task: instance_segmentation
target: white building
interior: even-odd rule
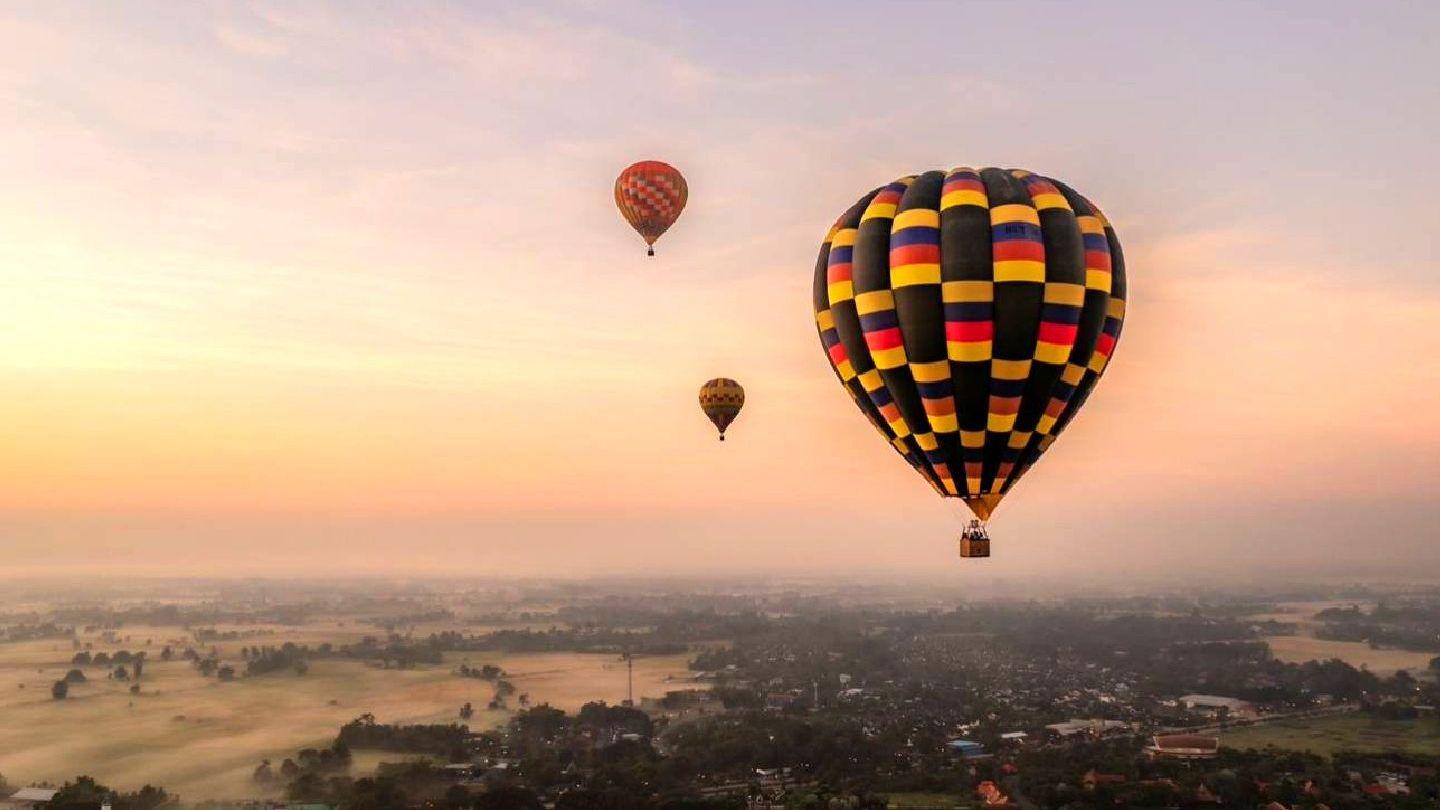
[[[1219,696],[1198,694],[1191,694],[1178,697],[1178,703],[1186,709],[1207,714],[1218,715],[1223,708],[1230,719],[1254,717],[1258,714],[1255,706],[1249,702],[1235,698]]]

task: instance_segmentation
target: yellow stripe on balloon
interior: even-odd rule
[[[994,295],[993,281],[947,281],[942,284],[942,299],[944,303],[957,303],[988,302],[993,301]]]
[[[1007,433],[1012,430],[1016,421],[1017,414],[998,414],[990,413],[987,419],[987,430],[991,432],[1000,433],[1004,432]]]
[[[941,269],[939,263],[934,264],[915,264],[901,265],[891,268],[891,284],[892,288],[929,284],[941,284]]]
[[[1028,358],[1021,360],[998,359],[992,360],[991,371],[992,378],[1003,380],[1024,380],[1030,375],[1032,361]]]
[[[984,208],[988,208],[988,196],[983,192],[971,189],[961,189],[952,191],[943,194],[941,200],[941,210],[947,210],[964,205],[970,205]]]
[[[1040,222],[1038,213],[1033,206],[1022,204],[1006,204],[989,209],[992,225],[997,225],[1015,222],[1024,222],[1039,226]]]
[[[1059,209],[1070,211],[1072,208],[1066,199],[1061,195],[1057,193],[1040,193],[1032,196],[1032,201],[1036,209],[1040,210]]]
[[[895,203],[880,203],[876,202],[868,206],[861,219],[862,224],[867,221],[874,219],[893,219],[897,206]]]
[[[855,297],[858,314],[863,315],[872,314],[876,312],[894,309],[894,298],[891,290],[886,289],[862,293]]]
[[[1039,362],[1056,365],[1066,362],[1073,348],[1067,345],[1050,343],[1041,341],[1037,343],[1033,359]]]
[[[917,382],[922,383],[930,383],[939,382],[950,378],[950,369],[947,361],[942,360],[932,362],[911,364],[911,372]]]
[[[995,262],[993,266],[993,277],[995,282],[1024,282],[1045,283],[1045,267],[1043,263],[1031,260],[1008,260]]]
[[[953,414],[947,414],[945,415],[929,415],[928,420],[932,429],[937,433],[955,433],[958,429],[958,418]]]
[[[1045,303],[1079,306],[1083,305],[1086,290],[1085,286],[1077,284],[1054,282],[1046,283],[1043,299]]]
[[[892,233],[911,227],[924,227],[939,228],[939,212],[933,209],[919,208],[912,208],[896,215],[892,227]]]
[[[908,361],[904,346],[889,349],[871,350],[871,355],[878,369],[889,370],[906,365]]]
[[[991,360],[993,351],[993,342],[988,340],[968,342],[951,341],[947,342],[947,355],[949,360],[957,362],[977,362]]]

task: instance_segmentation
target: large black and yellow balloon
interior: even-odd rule
[[[814,278],[814,307],[822,344],[847,393],[890,444],[943,496],[963,499],[979,519],[988,519],[1004,496],[1050,446],[1087,399],[1113,353],[1125,313],[1126,286],[1124,260],[1114,229],[1096,206],[1061,182],[1018,170],[960,168],[905,177],[866,194],[838,219],[821,245]]]
[[[725,431],[738,415],[745,402],[745,391],[736,380],[726,378],[716,378],[708,381],[701,386],[699,393],[699,402],[704,415],[717,427],[720,441],[725,440]]]

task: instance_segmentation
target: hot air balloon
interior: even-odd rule
[[[616,203],[623,216],[645,241],[648,255],[654,256],[654,243],[678,219],[688,199],[688,186],[682,174],[667,163],[647,160],[638,162],[624,169],[616,179],[614,190]]]
[[[943,497],[961,499],[975,516],[961,535],[961,556],[989,556],[989,539],[985,524],[1019,479],[1036,463],[1083,406],[1114,353],[1125,313],[1126,281],[1123,257],[1114,229],[1096,206],[1061,182],[1020,170],[958,168],[904,177],[865,195],[836,221],[821,245],[814,276],[814,309],[823,349],[848,395],[895,450]]]
[[[699,403],[706,417],[718,428],[720,441],[724,441],[726,428],[734,421],[744,404],[745,398],[744,390],[736,380],[726,378],[716,378],[708,381],[701,386],[699,393]]]

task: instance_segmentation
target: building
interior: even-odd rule
[[[1092,790],[1101,785],[1105,785],[1122,784],[1126,782],[1126,776],[1122,774],[1114,774],[1102,773],[1092,768],[1083,776],[1082,783],[1086,789]]]
[[[1218,737],[1199,735],[1176,734],[1178,735],[1157,735],[1153,737],[1151,743],[1145,747],[1145,751],[1151,758],[1190,759],[1209,759],[1218,756]]]
[[[1229,719],[1253,718],[1259,714],[1254,704],[1235,698],[1211,695],[1191,694],[1179,697],[1177,701],[1180,706],[1193,712],[1209,716],[1218,717],[1223,714]]]
[[[972,759],[986,757],[985,746],[981,743],[976,741],[963,739],[952,739],[946,743],[946,747],[952,754],[956,754],[965,759]]]
[[[1046,732],[1056,737],[1065,738],[1086,734],[1096,737],[1101,737],[1124,732],[1129,730],[1129,725],[1123,721],[1096,719],[1072,719],[1066,722],[1046,725]]]
[[[17,791],[0,802],[0,806],[8,810],[28,810],[47,807],[57,793],[58,789],[50,788],[28,787]]]

